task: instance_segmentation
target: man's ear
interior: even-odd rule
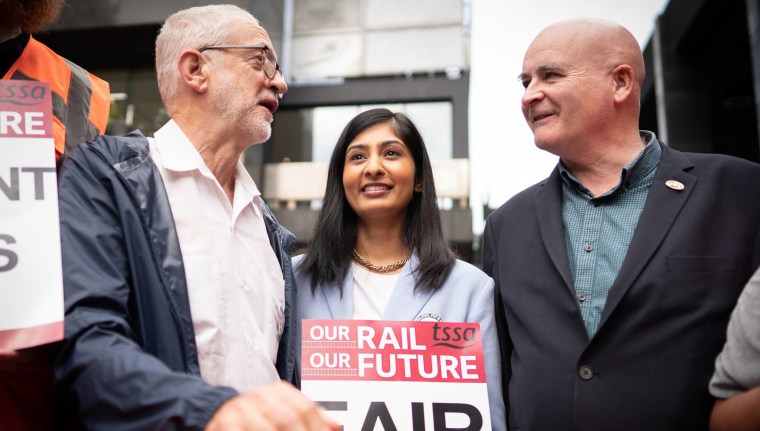
[[[615,93],[614,94],[614,98],[616,102],[620,103],[626,100],[633,93],[634,81],[635,80],[634,71],[632,67],[626,64],[623,64],[616,67],[612,72]]]
[[[208,64],[204,59],[201,53],[198,50],[190,49],[183,52],[180,56],[178,64],[181,81],[188,87],[199,93],[207,92],[208,78]]]

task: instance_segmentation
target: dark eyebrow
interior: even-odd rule
[[[355,144],[349,144],[349,147],[348,145],[347,150],[353,149],[354,148],[358,148],[365,149],[369,147],[367,144],[364,144],[359,143]]]
[[[405,145],[403,142],[397,139],[393,139],[391,140],[382,141],[381,146],[382,148],[395,144]],[[356,143],[358,144],[352,144],[347,147],[347,152],[352,149],[356,148],[363,149],[368,149],[370,145],[361,143]]]
[[[405,145],[403,142],[398,139],[393,139],[391,140],[387,140],[382,142],[381,146],[384,147],[386,147],[390,145],[395,144]]]

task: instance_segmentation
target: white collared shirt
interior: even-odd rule
[[[239,161],[236,168],[234,199],[232,204],[196,149],[173,119],[155,133],[155,138],[150,140],[150,153],[164,181],[175,223],[186,274],[189,299],[202,378],[210,384],[231,386],[242,393],[261,385],[279,380],[275,365],[278,347],[284,324],[284,282],[278,261],[270,245],[260,207],[260,194],[253,180]]]

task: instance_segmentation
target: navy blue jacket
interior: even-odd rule
[[[59,182],[59,197],[65,297],[65,337],[55,363],[56,384],[67,411],[85,428],[108,430],[202,429],[220,405],[236,393],[235,389],[210,385],[201,380],[182,257],[169,203],[161,176],[150,156],[147,139],[137,132],[122,138],[105,136],[75,148],[64,162]],[[296,338],[295,286],[290,256],[295,240],[292,234],[277,224],[269,209],[262,205],[271,245],[281,265],[285,281],[285,327],[279,347],[276,367],[281,378],[295,383]]]
[[[500,331],[505,399],[509,430],[552,431],[706,431],[714,398],[707,392],[715,361],[725,341],[728,318],[743,287],[760,263],[760,165],[725,155],[684,153],[662,145],[662,157],[623,263],[609,292],[598,331],[590,340],[579,307],[568,260],[562,217],[562,181],[556,168],[546,180],[518,194],[489,216],[484,233],[484,270],[495,279],[497,327]],[[669,181],[678,181],[684,188],[671,188]]]

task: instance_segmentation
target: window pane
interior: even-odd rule
[[[297,33],[303,32],[320,31],[342,28],[351,27],[355,28],[359,26],[359,0],[296,0],[294,10],[294,31]]]
[[[463,8],[462,0],[366,0],[365,15],[365,24],[367,28],[384,28],[410,25],[414,26],[432,24],[461,24],[462,20]]]
[[[361,35],[357,33],[318,35],[297,37],[293,38],[293,53],[292,77],[358,76],[361,72]]]
[[[344,127],[354,116],[366,110],[378,107],[384,107],[396,112],[403,112],[409,116],[419,130],[425,142],[431,160],[442,159],[452,158],[452,108],[450,102],[430,102],[428,103],[392,104],[376,105],[358,105],[334,107],[318,107],[313,109],[312,138],[312,161],[319,162],[329,162],[334,147]]]
[[[95,75],[109,82],[111,95],[116,100],[112,103],[106,134],[122,135],[138,128],[145,136],[150,136],[169,119],[164,108],[158,91],[154,69],[124,70],[112,69],[92,71]]]
[[[366,44],[365,73],[369,75],[402,73],[409,71],[414,72],[441,71],[450,66],[465,68],[463,35],[461,26],[452,26],[448,27],[440,27],[368,32]]]

